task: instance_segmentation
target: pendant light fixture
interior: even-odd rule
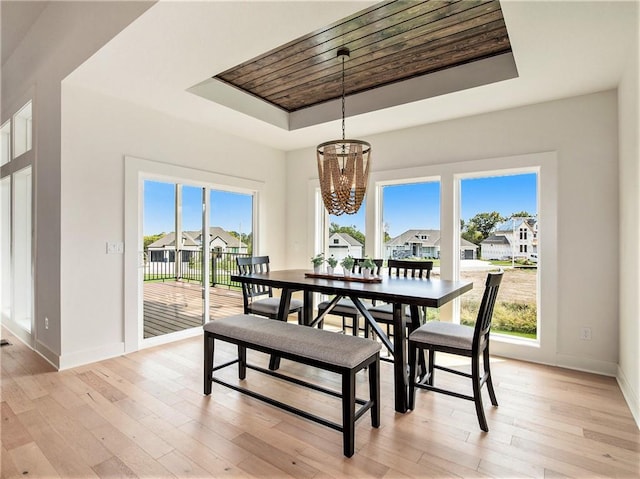
[[[324,142],[317,146],[317,154],[318,170],[322,197],[326,209],[331,215],[354,214],[359,210],[366,192],[370,163],[371,145],[367,142],[361,140],[345,139],[345,60],[350,56],[349,48],[343,47],[337,50],[337,57],[342,60],[342,139]]]

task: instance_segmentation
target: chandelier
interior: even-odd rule
[[[371,147],[369,143],[361,140],[345,139],[345,74],[344,63],[350,54],[349,48],[343,47],[337,50],[337,57],[342,59],[342,139],[324,142],[317,146],[317,156],[319,179],[323,201],[328,213],[333,215],[354,214],[358,211],[365,195],[369,172]]]

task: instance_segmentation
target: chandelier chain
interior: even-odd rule
[[[345,140],[345,65],[344,67],[345,58],[346,57],[342,56],[342,139]]]

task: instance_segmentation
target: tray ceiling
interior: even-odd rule
[[[356,94],[511,52],[511,46],[499,1],[407,1],[399,0],[380,3],[288,43],[218,74],[214,78],[291,113],[339,98],[342,91],[341,74],[343,65],[337,55],[338,48],[345,46],[351,50],[350,58],[345,61],[345,90],[347,95]]]

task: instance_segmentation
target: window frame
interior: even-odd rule
[[[537,262],[540,269],[537,294],[538,300],[538,337],[536,341],[500,336],[496,335],[492,348],[495,354],[527,360],[542,361],[554,361],[556,352],[558,315],[557,279],[558,275],[557,206],[557,153],[553,151],[430,165],[418,167],[371,172],[365,221],[366,237],[375,239],[367,242],[367,254],[374,255],[382,251],[382,240],[383,232],[381,187],[388,184],[413,183],[430,178],[439,178],[441,190],[441,279],[454,279],[459,277],[460,261],[459,254],[452,254],[460,249],[460,180],[475,177],[536,172],[538,176],[538,203],[539,223],[546,233],[538,240],[537,255],[543,250],[542,261]],[[459,309],[455,301],[441,308],[441,318],[448,319],[459,318]]]

